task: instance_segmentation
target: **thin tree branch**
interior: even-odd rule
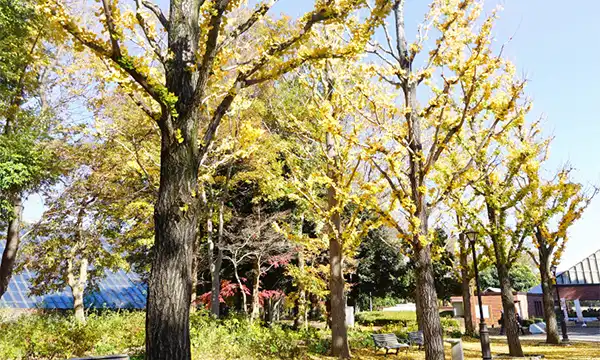
[[[164,28],[168,33],[169,30],[169,23],[167,19],[158,5],[155,4],[148,0],[141,0],[141,3],[148,9],[154,13]]]

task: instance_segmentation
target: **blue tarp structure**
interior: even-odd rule
[[[131,309],[144,309],[146,302],[147,287],[136,273],[120,270],[116,272],[106,272],[106,276],[99,282],[97,291],[85,295],[84,304],[86,308]],[[0,298],[0,308],[10,308],[31,309],[35,308],[54,309],[73,309],[72,293],[68,287],[63,292],[52,293],[42,296],[33,296],[29,294],[30,280],[35,274],[31,271],[24,271],[13,275],[8,287],[8,291]],[[0,256],[4,249],[5,240],[0,240]]]

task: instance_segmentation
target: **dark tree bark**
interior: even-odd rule
[[[500,283],[502,304],[504,312],[504,323],[510,355],[518,357],[523,355],[523,353],[519,337],[520,327],[517,321],[516,315],[517,313],[514,301],[513,292],[509,276],[509,268],[501,262],[497,261],[496,266]]]
[[[307,326],[307,313],[305,284],[301,280],[298,283],[298,297],[295,305],[296,309],[296,312],[294,320],[293,327],[297,330],[304,326]],[[304,253],[302,247],[298,251],[298,268],[300,273],[304,273],[305,263]],[[301,216],[299,224],[298,234],[300,238],[302,236],[302,232],[304,220],[304,216]]]
[[[308,297],[309,297],[310,303],[310,308],[308,312],[308,318],[311,320],[318,320],[319,316],[319,301],[318,297],[314,294],[310,293]]]
[[[166,69],[166,88],[178,98],[173,109],[164,108],[159,124],[161,129],[161,159],[160,182],[154,217],[155,225],[155,239],[152,268],[149,280],[146,319],[146,360],[178,360],[191,358],[189,327],[190,300],[192,292],[194,243],[198,227],[197,193],[198,189],[198,166],[200,159],[198,140],[198,129],[201,115],[194,103],[196,92],[203,92],[206,85],[199,80],[208,77],[208,73],[188,71],[189,66],[198,62],[196,58],[200,33],[198,25],[201,1],[195,0],[191,1],[171,0],[168,24],[168,48],[173,57]],[[204,59],[210,67],[214,58],[213,45],[208,44]],[[113,56],[120,55],[117,44],[113,44]],[[105,10],[108,19],[111,10]],[[173,110],[178,114],[171,117]],[[220,17],[216,27],[220,27]],[[221,14],[224,10],[217,9]]]
[[[425,354],[427,359],[444,360],[444,348],[442,340],[442,330],[435,286],[435,280],[433,274],[433,269],[431,259],[431,245],[427,245],[416,249],[415,259],[416,281],[417,294],[420,314],[419,319],[425,342]]]
[[[472,314],[472,302],[473,288],[471,279],[466,274],[465,276],[464,271],[460,271],[463,273],[462,278],[461,285],[464,313],[465,331],[467,335],[472,336],[476,334],[475,326],[474,321]]]
[[[341,358],[350,358],[350,351],[348,341],[345,311],[344,280],[343,276],[342,253],[342,249],[340,244],[337,240],[332,238],[329,245],[330,257],[330,279],[331,301],[331,318],[332,340],[332,355]]]
[[[552,286],[552,277],[550,268],[551,260],[552,248],[548,248],[544,246],[540,246],[538,250],[539,256],[539,267],[541,279],[543,308],[544,314],[544,318],[546,325],[546,342],[552,344],[559,344],[560,340],[555,309],[554,294],[554,290]],[[540,231],[536,231],[536,236],[542,236]],[[538,241],[539,244],[543,244],[546,242]]]
[[[423,329],[422,318],[422,310],[419,299],[420,299],[417,288],[415,286],[414,294],[413,294],[415,301],[416,318],[418,329],[421,330]]]
[[[8,285],[11,279],[13,272],[20,242],[20,233],[23,207],[22,204],[22,200],[20,194],[12,196],[12,209],[13,211],[12,216],[8,224],[5,248],[2,255],[2,261],[0,265],[0,299],[8,289]]]
[[[459,256],[461,279],[461,286],[463,302],[465,329],[466,334],[471,336],[476,333],[474,320],[472,314],[472,305],[471,300],[473,292],[472,279],[472,274],[469,267],[468,256],[468,252],[469,246],[464,234],[460,232],[459,237]]]
[[[498,233],[504,218],[503,210],[495,207],[493,203],[486,202],[487,216],[494,233],[490,236],[493,248],[496,267],[500,284],[502,305],[504,313],[504,323],[509,349],[510,356],[523,356],[523,353],[519,337],[520,330],[516,318],[516,309],[514,303],[513,291],[509,276],[510,264],[508,251],[505,247],[504,240]]]
[[[152,269],[149,281],[146,327],[146,359],[153,360],[189,359],[191,355],[189,337],[189,313],[192,290],[193,266],[192,268],[194,242],[197,234],[198,218],[196,200],[192,194],[196,192],[198,171],[197,160],[196,127],[182,121],[181,127],[185,141],[175,146],[171,144],[173,140],[163,134],[161,153],[161,172],[159,194],[155,209],[155,242]]]

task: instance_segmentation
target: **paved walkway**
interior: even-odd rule
[[[568,327],[568,336],[571,341],[575,341],[596,342],[600,343],[600,327]],[[535,340],[544,341],[546,337],[546,334],[539,334],[535,335],[521,335],[520,338],[524,340]],[[495,339],[505,339],[505,335],[490,335],[490,338]],[[562,334],[559,328],[559,332],[562,336]]]

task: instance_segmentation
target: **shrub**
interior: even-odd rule
[[[600,309],[585,309],[587,310],[583,310],[582,313],[584,317],[595,317],[600,318]]]
[[[454,311],[452,310],[448,310],[440,312],[440,317],[443,317],[450,318],[454,317]]]
[[[544,322],[544,319],[540,318],[531,318],[527,319],[523,319],[521,322],[521,326],[525,327],[529,327],[531,325],[535,323],[539,323]]]
[[[70,317],[59,314],[41,314],[22,316],[14,321],[7,322],[0,324],[0,359],[46,359],[79,357],[92,354],[99,355],[105,355],[126,352],[132,355],[140,354],[144,344],[144,314],[140,312],[129,312],[127,313],[107,313],[103,315],[90,314],[86,324],[79,324]]]
[[[460,330],[460,325],[458,320],[457,319],[444,317],[445,318],[441,318],[441,324],[443,329],[445,333],[452,336],[453,337],[460,337],[462,334]]]
[[[71,317],[58,314],[40,314],[23,316],[0,324],[0,360],[43,360],[124,353],[137,360],[143,359],[145,317],[143,312],[103,312],[88,315],[87,324],[78,324]],[[215,319],[205,310],[190,314],[190,324],[192,355],[194,360],[207,359],[215,360],[226,359],[305,359],[311,354],[325,354],[330,348],[330,331],[311,328],[299,331],[275,324],[269,327],[263,326],[258,322],[253,323],[244,317],[234,316],[224,319]],[[393,333],[406,339],[408,332],[418,330],[414,312],[376,312],[359,314],[372,323],[382,319],[389,322],[376,331],[382,333]],[[349,331],[349,342],[353,348],[373,347],[371,336],[373,330],[356,328]],[[443,318],[442,323],[447,334],[458,330],[458,322],[454,319]]]

